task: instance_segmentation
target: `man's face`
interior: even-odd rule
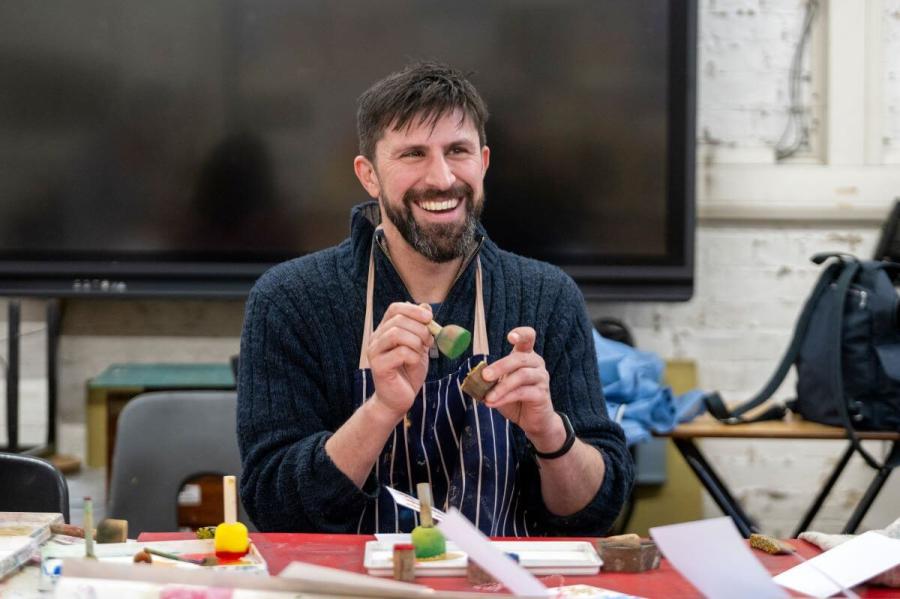
[[[395,232],[416,251],[433,262],[442,263],[463,256],[473,244],[476,225],[484,203],[483,178],[488,165],[489,151],[487,147],[481,147],[477,130],[468,118],[461,121],[462,113],[457,111],[439,118],[433,126],[414,120],[409,128],[398,130],[389,127],[377,144],[371,172],[361,173],[357,164],[357,173],[369,193],[379,199],[383,215],[383,223],[390,244]]]

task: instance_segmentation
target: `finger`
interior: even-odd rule
[[[402,329],[414,334],[420,339],[422,343],[429,347],[433,344],[434,339],[427,327],[419,321],[411,318],[404,314],[396,314],[382,322],[373,334],[373,339],[389,334],[394,329]]]
[[[520,368],[502,378],[491,390],[486,396],[485,400],[490,403],[519,387],[535,385],[539,386],[548,384],[549,378],[544,369],[535,367]]]
[[[544,368],[544,363],[543,358],[539,355],[533,352],[514,352],[484,368],[481,373],[483,378],[488,382],[498,380],[521,368]]]
[[[385,372],[399,369],[405,365],[414,365],[419,363],[423,358],[423,353],[416,352],[405,346],[399,346],[385,353],[370,357],[370,363],[373,371],[378,372]]]
[[[507,337],[508,340],[513,346],[513,352],[529,352],[533,350],[536,337],[536,331],[530,327],[517,327],[510,331]]]
[[[510,392],[492,402],[487,403],[488,407],[496,409],[501,409],[519,403],[525,404],[538,405],[545,401],[547,394],[542,390],[535,386],[523,386],[510,391]]]
[[[397,347],[406,347],[418,353],[423,353],[427,352],[429,345],[426,340],[419,335],[401,326],[394,326],[389,329],[372,338],[369,347],[369,352],[376,355],[388,352]]]
[[[430,305],[426,304],[417,305],[407,302],[396,302],[389,305],[382,319],[383,322],[397,315],[404,315],[422,324],[426,324],[432,320],[432,313]]]

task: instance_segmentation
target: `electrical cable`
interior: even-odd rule
[[[789,90],[790,104],[787,123],[785,129],[775,147],[776,159],[782,160],[795,154],[799,149],[808,145],[809,137],[808,115],[801,104],[801,71],[803,54],[811,33],[812,25],[819,8],[819,0],[807,0],[803,28],[794,53],[789,75]],[[788,143],[792,136],[794,141]]]

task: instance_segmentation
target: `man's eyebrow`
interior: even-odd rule
[[[423,151],[428,147],[423,144],[407,144],[398,146],[393,150],[392,154],[396,155],[405,153],[411,151]]]

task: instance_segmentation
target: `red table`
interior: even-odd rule
[[[363,561],[365,543],[375,537],[368,535],[345,535],[282,533],[251,533],[251,538],[267,561],[271,574],[276,575],[292,561],[301,561],[364,574]],[[609,573],[602,572],[596,576],[544,576],[539,578],[547,587],[573,584],[587,584],[649,598],[683,599],[700,597],[699,592],[679,574],[663,559],[659,569],[639,574]],[[440,590],[471,591],[476,590],[463,578],[445,578],[427,577],[415,581]],[[793,556],[774,556],[754,551],[766,568],[775,576],[799,563]],[[900,590],[877,587],[861,587],[856,589],[861,597],[872,598],[899,597]],[[192,539],[191,533],[144,533],[139,536],[140,541]],[[808,558],[820,553],[817,547],[802,541],[791,541],[800,554]]]

